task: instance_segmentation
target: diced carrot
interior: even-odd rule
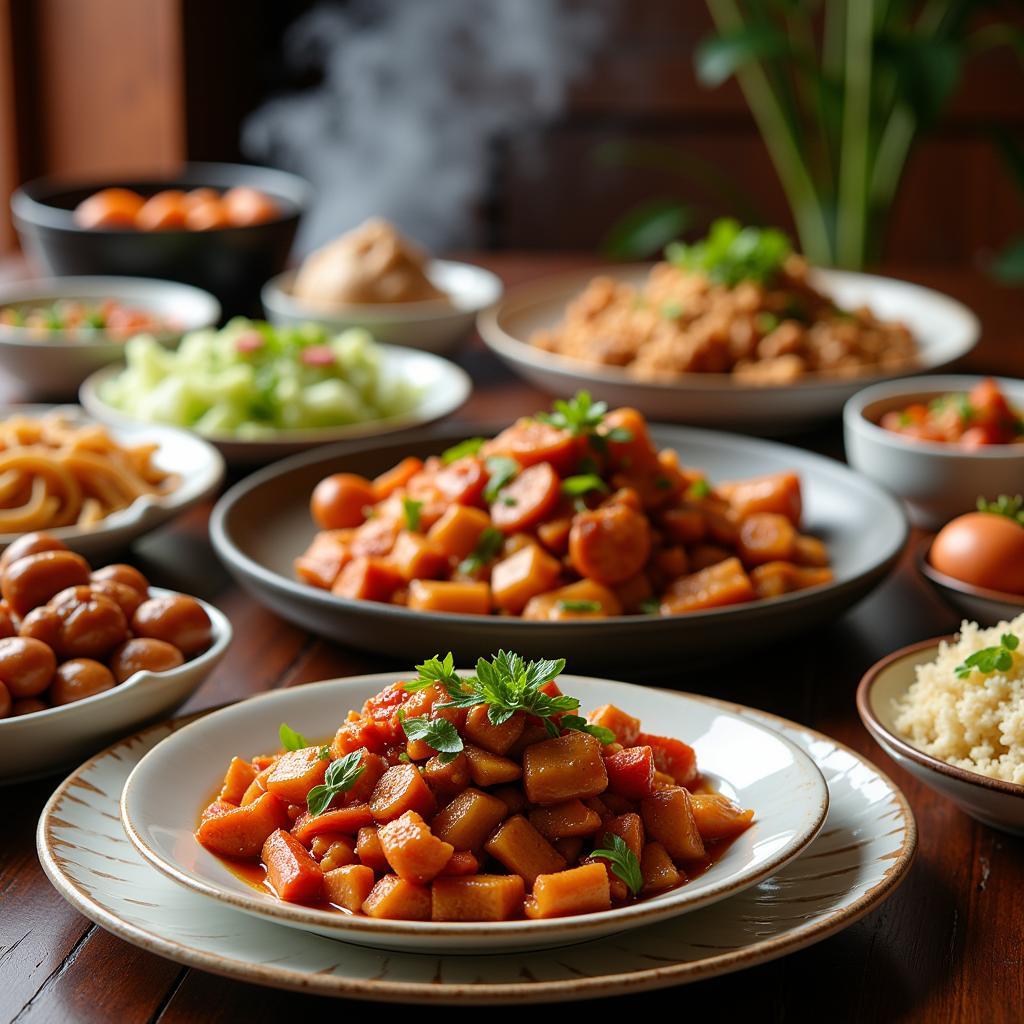
[[[655,768],[671,777],[675,784],[688,787],[693,785],[699,776],[695,752],[693,748],[684,742],[673,737],[666,737],[645,733],[641,731],[636,738],[636,744],[649,746],[653,750]]]
[[[622,605],[614,592],[604,585],[589,579],[585,579],[531,598],[523,612],[523,619],[555,621],[559,620],[603,618],[622,614]]]
[[[468,506],[473,506],[482,503],[482,495],[489,478],[482,459],[473,455],[455,460],[438,471],[435,477],[435,485],[443,496],[446,504],[453,503]]]
[[[201,815],[201,821],[205,821],[210,818],[219,817],[231,811],[237,809],[238,805],[229,802],[222,799],[217,799],[207,806],[203,811]]]
[[[680,546],[672,546],[659,549],[653,557],[650,571],[659,581],[670,582],[686,574],[690,569],[689,557],[685,549]]]
[[[827,548],[820,539],[805,535],[798,535],[795,542],[794,561],[803,566],[824,567],[828,565],[830,560]]]
[[[599,830],[602,824],[600,816],[576,798],[562,803],[534,808],[529,813],[529,821],[544,837],[550,840],[569,837],[591,835]]]
[[[750,809],[746,810],[724,795],[711,793],[694,793],[690,798],[692,812],[702,839],[706,842],[732,838],[740,834],[748,828],[754,816],[754,811]]]
[[[737,558],[731,558],[677,580],[670,585],[662,596],[661,609],[663,614],[677,614],[743,603],[754,599],[756,595],[750,579]]]
[[[452,505],[444,513],[430,528],[427,535],[429,540],[447,557],[460,560],[466,558],[476,547],[482,533],[490,524],[490,517],[483,510],[467,506]]]
[[[523,766],[524,789],[532,804],[554,804],[576,798],[585,798],[597,795],[607,788],[608,778],[601,752],[601,742],[588,733],[574,731],[530,746],[524,753]]]
[[[759,599],[768,599],[780,596],[792,590],[792,564],[788,562],[775,561],[759,565],[751,570],[750,578],[756,594]]]
[[[607,448],[609,465],[614,469],[621,469],[631,471],[648,467],[658,467],[658,453],[650,437],[646,420],[642,413],[631,407],[619,407],[607,413],[603,419],[599,432],[608,437]],[[615,440],[607,436],[613,432],[623,439]]]
[[[398,764],[388,768],[381,777],[376,786],[371,797],[370,806],[374,818],[379,822],[388,822],[397,818],[408,811],[415,811],[424,816],[431,816],[435,809],[435,799],[416,766],[409,764]]]
[[[558,473],[567,474],[574,470],[582,452],[581,440],[567,431],[529,417],[523,417],[485,444],[481,450],[482,457],[503,456],[515,459],[525,468],[541,463],[550,463]]]
[[[363,864],[349,864],[324,873],[323,886],[324,895],[329,902],[353,913],[358,913],[373,888],[375,876],[373,870]]]
[[[398,489],[405,486],[411,478],[421,471],[423,467],[423,463],[421,459],[411,456],[404,459],[391,469],[377,476],[372,482],[376,500],[381,501],[388,497]]]
[[[797,535],[796,531],[789,519],[777,513],[755,513],[746,517],[739,526],[738,549],[741,558],[746,565],[752,566],[774,561],[791,559],[795,555]]]
[[[262,783],[257,776],[246,790],[238,806],[249,806],[267,792]]]
[[[431,920],[431,893],[428,887],[400,878],[396,875],[388,874],[378,880],[362,905],[363,913],[372,918],[410,920]]]
[[[574,517],[569,540],[569,558],[576,571],[582,576],[607,585],[621,583],[639,573],[646,563],[651,550],[651,534],[649,522],[645,515],[625,505],[615,504],[581,512]]]
[[[339,833],[324,833],[315,837],[309,845],[310,853],[320,864],[322,871],[326,872],[340,866],[356,863],[358,859],[355,850],[355,836],[346,836]]]
[[[223,856],[250,859],[258,856],[268,836],[273,832],[289,825],[287,806],[273,794],[265,793],[250,804],[201,822],[197,834],[198,841],[208,849]]]
[[[608,777],[608,787],[612,792],[632,800],[639,800],[653,792],[655,767],[653,749],[648,746],[638,746],[623,749],[604,758]]]
[[[488,705],[480,704],[468,709],[463,730],[464,737],[475,745],[496,755],[505,755],[522,734],[526,724],[526,718],[523,712],[517,712],[497,726],[491,723],[488,713]]]
[[[478,873],[480,865],[477,857],[470,850],[455,850],[441,872],[441,876],[459,876],[472,875]]]
[[[494,526],[507,534],[531,528],[548,517],[558,503],[560,496],[560,479],[549,462],[541,462],[524,469],[498,492],[496,499],[490,506],[491,519]]]
[[[408,811],[378,829],[378,837],[386,859],[392,870],[401,878],[418,883],[427,883],[442,871],[454,851],[453,845],[438,838],[420,815],[413,811]]]
[[[378,872],[387,871],[387,863],[379,837],[377,828],[373,826],[367,826],[359,829],[356,847],[356,853],[361,863]]]
[[[642,800],[641,813],[647,834],[662,845],[674,861],[700,859],[705,856],[705,848],[693,814],[690,792],[682,787],[660,789]]]
[[[528,887],[532,886],[538,875],[562,871],[566,864],[561,856],[524,816],[515,815],[502,822],[485,845],[486,852],[505,866],[509,871],[522,876]]]
[[[361,556],[350,561],[342,570],[331,589],[333,594],[352,599],[388,602],[394,593],[405,580],[391,563],[381,558]]]
[[[616,741],[628,747],[636,744],[640,731],[640,720],[611,704],[605,704],[591,711],[587,716],[587,721],[591,724],[610,730],[614,734]]]
[[[309,747],[286,752],[271,769],[266,781],[266,789],[285,802],[292,804],[305,804],[307,795],[311,789],[323,783],[327,768],[330,763],[329,756],[321,756],[322,747]]]
[[[297,576],[307,584],[330,590],[342,569],[352,557],[349,542],[352,536],[353,531],[349,529],[322,531],[316,534],[306,551],[295,560],[294,566]]]
[[[406,531],[400,532],[388,557],[388,561],[405,581],[416,579],[430,579],[441,574],[446,565],[446,557],[433,543],[428,537]]]
[[[626,812],[611,819],[603,825],[606,832],[620,836],[626,843],[635,856],[640,857],[644,844],[645,834],[642,819],[638,814],[631,812]]]
[[[741,519],[754,513],[769,512],[784,515],[795,526],[799,525],[802,512],[801,487],[799,477],[793,472],[783,472],[734,482],[724,482],[717,485],[716,492],[725,498]]]
[[[550,590],[558,578],[562,564],[538,546],[531,544],[512,555],[499,561],[493,566],[490,583],[493,602],[496,607],[512,614],[519,614],[532,597]]]
[[[266,880],[278,897],[289,902],[310,903],[320,898],[323,884],[323,872],[299,841],[282,829],[278,829],[267,838],[262,849],[261,859],[266,868]]]
[[[668,539],[677,544],[692,545],[700,542],[705,538],[707,531],[707,522],[705,517],[699,509],[688,507],[682,507],[665,510],[661,515],[659,521],[663,532]]]
[[[463,790],[469,785],[470,779],[469,761],[463,752],[450,761],[443,761],[436,755],[430,758],[423,767],[424,777],[434,792],[443,797],[455,794]]]
[[[436,921],[505,921],[521,916],[525,890],[523,879],[518,875],[482,875],[475,874],[461,877],[444,877],[435,879],[432,888],[432,919]]]
[[[657,842],[648,842],[644,845],[640,860],[641,874],[644,882],[642,892],[646,894],[663,891],[678,886],[685,878],[678,869],[663,846]]]
[[[256,778],[257,773],[250,763],[234,756],[229,765],[219,796],[220,800],[236,805],[240,804],[248,788]]]
[[[649,574],[642,572],[614,588],[615,595],[622,606],[629,613],[637,613],[644,609],[645,605],[654,595],[654,591]]]
[[[463,748],[469,763],[470,776],[475,785],[485,787],[514,781],[522,776],[522,768],[518,763],[510,758],[499,755],[467,743]]]
[[[572,521],[572,515],[561,515],[541,523],[537,528],[537,536],[541,543],[549,550],[559,556],[564,555],[568,551],[569,537]]]
[[[307,813],[302,814],[296,821],[291,830],[293,835],[303,843],[308,843],[316,836],[325,833],[342,833],[355,835],[362,827],[372,824],[374,819],[368,803],[357,803],[345,807],[328,810],[317,816],[312,816]]]
[[[732,553],[727,549],[714,544],[697,544],[689,551],[690,570],[695,573],[725,561],[732,557]]]
[[[435,581],[414,580],[410,583],[409,590],[408,607],[416,610],[464,614],[488,615],[491,609],[490,586],[485,582]]]
[[[539,875],[534,882],[532,898],[526,902],[524,910],[529,918],[549,918],[608,910],[611,906],[611,896],[607,870],[601,863],[592,863],[555,873]]]

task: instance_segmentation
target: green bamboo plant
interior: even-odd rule
[[[816,264],[858,268],[879,258],[886,220],[915,139],[937,119],[954,93],[966,60],[991,47],[1009,45],[1024,53],[1024,34],[1019,23],[998,20],[998,12],[1014,8],[1013,0],[728,0],[706,0],[716,31],[699,45],[695,57],[698,78],[709,88],[737,78],[789,203],[803,252]],[[628,255],[635,237],[650,238],[662,228],[693,217],[689,206],[673,219],[667,203],[660,199],[651,209],[654,225],[635,212],[631,232],[621,229],[611,238],[618,255]]]

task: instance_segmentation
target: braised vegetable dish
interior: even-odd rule
[[[283,900],[385,919],[452,921],[496,921],[549,918],[608,910],[680,886],[707,869],[751,822],[755,814],[703,785],[693,749],[680,740],[644,733],[638,719],[608,704],[581,718],[578,700],[562,693],[556,682],[565,661],[526,662],[517,655],[501,652],[492,660],[480,659],[473,677],[455,674],[451,654],[418,665],[416,678],[391,684],[346,717],[331,743],[312,743],[284,723],[276,753],[231,760],[218,796],[202,813],[196,836],[201,845],[223,858],[244,879]]]
[[[166,335],[175,333],[178,329],[174,321],[143,309],[128,306],[114,299],[95,301],[62,299],[43,306],[27,304],[11,305],[0,308],[0,325],[22,329],[27,340],[46,341],[58,336],[62,340],[83,341],[123,341],[138,333]]]
[[[779,231],[740,227],[734,220],[716,221],[706,239],[691,245],[673,243],[640,289],[607,275],[597,276],[567,307],[563,321],[552,329],[537,331],[529,341],[537,348],[592,364],[625,368],[631,375],[648,380],[668,380],[689,373],[729,373],[741,384],[783,386],[813,376],[843,377],[894,372],[916,364],[916,344],[905,324],[880,320],[867,307],[845,310],[811,284],[805,259],[792,252],[788,241]]]
[[[146,198],[131,189],[114,187],[100,190],[81,202],[74,211],[74,220],[82,228],[98,230],[175,231],[201,231],[257,225],[282,216],[277,202],[265,193],[247,186],[237,186],[222,192],[207,186],[186,191],[178,189],[166,189]]]
[[[206,650],[212,641],[212,624],[203,606],[192,597],[181,594],[151,594],[146,577],[131,565],[114,564],[92,571],[87,561],[48,533],[28,533],[9,546],[0,558],[0,718],[25,715],[68,704],[112,689],[140,671],[160,672],[175,668]]]
[[[511,615],[536,620],[592,619],[625,614],[679,614],[770,598],[831,581],[828,552],[820,540],[801,533],[801,485],[795,473],[782,473],[712,485],[701,471],[681,465],[676,451],[655,448],[642,415],[629,407],[611,411],[582,391],[574,400],[556,402],[554,412],[520,420],[492,439],[470,439],[424,461],[411,456],[372,481],[347,472],[322,479],[312,494],[311,515],[322,529],[294,565],[299,579],[347,598],[402,604],[419,611]]]
[[[996,382],[986,378],[968,392],[950,393],[934,399],[928,403],[914,403],[903,409],[885,413],[880,423],[883,428],[913,439],[950,444],[969,449],[1024,442],[1024,412],[1011,406]]]

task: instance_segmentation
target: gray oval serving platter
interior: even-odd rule
[[[257,599],[294,624],[349,646],[408,660],[450,650],[462,664],[504,648],[532,657],[565,657],[573,668],[653,665],[680,654],[695,659],[772,642],[834,618],[874,588],[893,567],[907,539],[908,525],[899,504],[874,484],[834,460],[782,444],[693,428],[652,425],[651,436],[660,447],[676,448],[684,464],[704,469],[714,482],[792,469],[800,474],[803,488],[805,531],[821,538],[830,549],[834,582],[774,599],[676,616],[638,615],[577,622],[536,622],[510,617],[425,613],[395,605],[347,599],[296,581],[292,561],[305,549],[317,530],[309,514],[309,496],[319,479],[341,470],[374,477],[407,456],[437,454],[461,438],[493,435],[495,428],[464,425],[441,428],[420,439],[385,445],[320,449],[281,461],[237,483],[218,501],[209,524],[214,547],[227,568]]]

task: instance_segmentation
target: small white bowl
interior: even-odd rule
[[[917,556],[919,571],[941,597],[964,617],[987,626],[1014,619],[1024,611],[1024,595],[1015,595],[979,587],[954,578],[937,570],[928,560],[933,538],[924,538],[918,548]]]
[[[897,651],[878,662],[863,677],[857,690],[857,708],[865,727],[894,761],[925,785],[952,801],[968,815],[999,830],[1024,836],[1024,786],[992,778],[951,765],[918,749],[895,730],[895,704],[915,680],[915,667],[935,660],[941,641],[952,641],[954,637],[943,637],[914,644]]]
[[[744,708],[707,698],[597,679],[563,675],[559,681],[566,692],[580,696],[586,710],[611,701],[666,734],[692,743],[702,770],[717,781],[719,790],[756,812],[753,823],[708,870],[680,887],[621,908],[563,918],[488,923],[381,920],[286,903],[241,881],[221,860],[199,845],[194,836],[199,814],[232,754],[250,756],[276,747],[278,726],[284,721],[310,736],[325,739],[347,712],[401,676],[395,672],[337,680],[264,694],[225,708],[188,725],[164,739],[142,759],[125,782],[120,812],[128,837],[143,856],[168,877],[216,902],[283,925],[361,945],[434,954],[453,951],[487,953],[565,945],[635,928],[697,909],[749,888],[800,854],[821,828],[828,810],[828,789],[817,765],[796,744],[743,714]]]
[[[176,668],[158,673],[140,671],[112,689],[76,702],[21,716],[0,719],[0,786],[68,769],[125,734],[166,717],[186,701],[221,660],[231,640],[232,630],[227,617],[216,607],[200,600],[213,625],[213,642],[207,650]],[[150,593],[155,596],[173,594],[173,591],[151,586]]]
[[[214,325],[220,320],[221,306],[212,295],[196,287],[175,282],[141,278],[106,276],[89,276],[41,279],[0,284],[0,306],[28,303],[49,304],[58,300],[102,301],[109,298],[172,320],[177,326],[175,330],[157,336],[165,344],[176,343],[184,333]],[[98,369],[124,358],[124,342],[108,340],[77,340],[62,332],[53,332],[44,338],[32,339],[24,328],[0,325],[0,367],[22,382],[33,398],[66,399],[74,396],[83,380]]]
[[[128,423],[107,425],[106,430],[122,445],[157,444],[153,463],[165,472],[177,474],[180,478],[177,488],[162,496],[141,496],[129,506],[105,518],[92,527],[66,526],[45,530],[88,559],[121,549],[136,538],[171,520],[189,508],[213,495],[219,487],[225,472],[224,460],[214,446],[188,431],[167,426]],[[0,407],[0,419],[18,415],[34,417],[53,412],[64,413],[75,425],[97,422],[77,406],[12,405]],[[19,537],[21,533],[0,533],[0,552]]]
[[[988,446],[969,451],[954,445],[915,440],[883,428],[879,424],[883,414],[954,392],[967,392],[986,377],[952,375],[910,378],[875,385],[858,392],[845,405],[843,414],[846,457],[851,466],[905,501],[911,521],[918,527],[937,528],[964,512],[974,509],[979,496],[994,498],[1000,494],[1019,494],[1024,482],[1024,443]],[[1024,410],[1024,381],[999,377],[995,380],[1013,407]]]
[[[427,273],[432,283],[450,297],[450,302],[433,301],[352,305],[341,308],[321,307],[296,298],[290,293],[296,271],[288,271],[269,280],[262,289],[261,298],[268,317],[274,325],[291,325],[312,322],[338,332],[351,327],[364,327],[370,330],[378,341],[438,353],[448,352],[456,347],[470,332],[477,314],[498,302],[503,295],[503,285],[496,275],[476,265],[444,260],[433,260],[428,264]]]

